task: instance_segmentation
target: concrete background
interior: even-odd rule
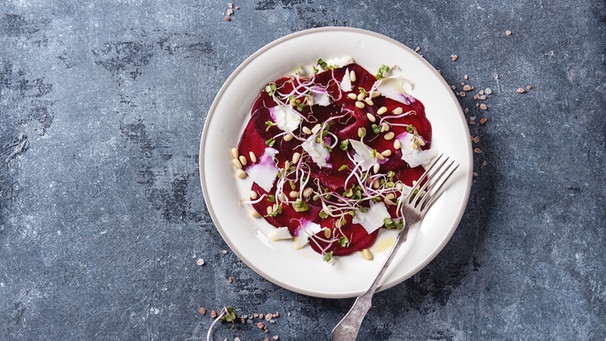
[[[353,301],[310,298],[274,286],[249,269],[228,249],[213,225],[202,199],[198,170],[198,144],[206,113],[223,81],[250,54],[276,38],[298,30],[329,25],[359,27],[384,34],[418,50],[453,85],[465,80],[477,90],[489,87],[493,92],[484,102],[489,110],[480,110],[471,95],[459,98],[463,108],[467,108],[475,148],[475,180],[467,210],[451,242],[430,265],[406,282],[377,295],[359,340],[603,340],[606,333],[606,175],[606,88],[606,10],[604,1],[405,1],[260,0],[240,2],[230,22],[223,20],[229,2],[202,0],[145,1],[135,0],[85,1],[5,0],[0,6],[0,340],[204,340],[211,321],[209,310],[231,304],[239,316],[280,312],[264,333],[254,323],[218,326],[212,340],[260,340],[277,335],[280,340],[323,340]],[[515,90],[528,85],[533,87],[522,95]],[[197,266],[196,259],[204,258],[206,265]]]

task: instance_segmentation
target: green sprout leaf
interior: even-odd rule
[[[390,70],[390,67],[386,65],[381,65],[381,66],[378,70],[377,74],[376,75],[376,79],[379,80],[383,79],[384,78],[386,73]]]

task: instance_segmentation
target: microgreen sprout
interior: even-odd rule
[[[333,251],[329,251],[331,252],[326,252],[323,256],[323,260],[328,263],[330,263],[332,259],[333,255]]]
[[[342,140],[340,144],[340,149],[344,151],[347,150],[349,144],[349,140],[347,139],[343,140]]]
[[[381,67],[379,67],[378,71],[375,77],[376,77],[377,80],[382,80],[385,76],[385,75],[390,69],[390,67],[386,65],[381,65]]]
[[[207,333],[206,341],[210,341],[213,329],[217,322],[226,323],[228,322],[234,324],[237,318],[237,317],[235,313],[234,312],[234,308],[230,306],[231,307],[223,307],[216,318],[215,319],[211,324]]]

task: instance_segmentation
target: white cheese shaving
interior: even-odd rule
[[[353,223],[357,223],[363,226],[366,231],[370,234],[379,228],[384,225],[384,219],[391,217],[384,203],[382,202],[371,204],[370,208],[366,212],[356,211],[353,219],[352,220]]]
[[[331,100],[326,89],[318,86],[316,86],[311,89],[312,97],[313,104],[316,104],[322,106],[327,106],[331,104]]]
[[[351,80],[349,76],[349,69],[346,69],[346,71],[341,82],[340,83],[340,89],[345,92],[349,92],[353,90]]]
[[[405,132],[397,136],[397,139],[400,141],[401,145],[402,160],[408,163],[411,168],[414,168],[420,165],[427,166],[436,155],[435,151],[431,149],[427,150],[422,150],[416,141],[417,137],[413,134]]]
[[[267,192],[269,192],[273,186],[275,180],[279,170],[274,161],[273,158],[278,152],[276,149],[270,148],[266,148],[263,155],[261,157],[259,162],[248,167],[245,171],[252,181],[256,183]]]
[[[280,227],[273,230],[269,233],[267,237],[272,241],[275,241],[288,239],[292,239],[292,237],[288,229],[288,227]]]
[[[330,157],[330,153],[322,144],[315,142],[317,134],[312,134],[307,140],[301,144],[302,148],[306,151],[315,163],[321,168],[326,167],[330,167],[330,164],[327,162]]]
[[[408,104],[414,102],[414,98],[408,95],[414,88],[414,83],[405,77],[403,71],[398,67],[391,67],[386,76],[379,83],[377,89],[384,97]]]
[[[334,66],[338,68],[354,63],[354,59],[350,56],[343,56],[345,57],[340,57],[329,59],[325,61],[328,66]]]
[[[300,226],[295,230],[294,243],[295,249],[299,249],[305,246],[309,243],[309,238],[322,230],[321,226],[319,224],[304,220],[303,221]]]
[[[286,132],[291,133],[297,129],[302,119],[301,117],[292,106],[288,105],[278,105],[269,109],[270,115],[278,128]]]
[[[354,160],[355,163],[360,165],[363,171],[366,171],[373,167],[375,163],[377,163],[376,159],[373,155],[373,149],[361,142],[353,139],[349,139],[349,143],[355,151]]]

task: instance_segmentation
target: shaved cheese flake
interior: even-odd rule
[[[273,230],[268,234],[268,238],[273,241],[283,240],[288,239],[292,239],[292,237],[289,231],[288,227],[280,227]]]
[[[327,106],[331,104],[331,100],[328,94],[328,92],[325,88],[318,86],[314,86],[311,90],[313,103],[322,106]]]
[[[355,151],[354,160],[357,164],[359,164],[363,171],[366,171],[373,167],[377,162],[376,158],[373,155],[373,149],[361,142],[357,140],[349,139],[349,143]]]
[[[306,141],[301,144],[302,148],[307,152],[312,159],[319,167],[324,168],[329,168],[332,166],[328,162],[330,155],[329,151],[325,148],[322,144],[315,142],[317,134],[312,134]]]
[[[276,124],[278,128],[286,132],[291,133],[297,129],[302,119],[300,115],[292,106],[288,105],[278,105],[269,109],[270,115]]]
[[[377,203],[371,204],[370,208],[366,212],[356,211],[352,222],[362,225],[366,231],[370,234],[380,228],[384,223],[384,218],[391,218],[386,206],[382,201]]]
[[[401,145],[402,159],[403,160],[408,163],[411,168],[414,168],[420,165],[427,166],[436,155],[435,151],[430,149],[428,150],[422,150],[418,144],[416,140],[420,137],[415,137],[415,135],[407,132],[405,132],[395,137],[400,141]]]
[[[346,69],[344,76],[341,82],[340,83],[340,88],[342,91],[349,92],[353,90],[351,80],[349,74],[350,74],[349,69]]]
[[[397,67],[392,67],[389,71],[389,75],[379,81],[377,89],[384,97],[389,98],[408,105],[416,101],[414,97],[407,95],[414,89],[414,83],[405,77],[401,69]]]
[[[314,235],[321,231],[322,229],[320,225],[304,219],[302,219],[300,225],[294,232],[294,244],[296,249],[299,249],[305,246],[309,243],[309,238]]]
[[[278,152],[276,149],[270,148],[266,148],[263,155],[261,157],[259,162],[248,167],[245,171],[250,178],[262,188],[267,192],[269,192],[273,186],[275,180],[279,170],[274,161],[273,158]]]

